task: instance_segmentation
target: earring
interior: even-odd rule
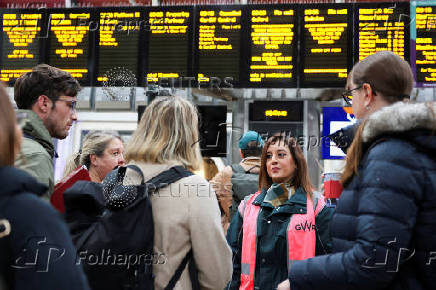
[[[367,109],[365,110],[369,110],[370,108],[370,106],[368,104],[365,108]]]

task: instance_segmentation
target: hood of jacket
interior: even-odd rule
[[[260,170],[261,161],[260,157],[254,157],[250,156],[243,159],[240,163],[240,165],[245,169],[243,170],[248,171],[253,174],[259,174]]]
[[[361,140],[364,144],[369,144],[383,136],[400,136],[417,145],[426,150],[436,150],[436,105],[431,103],[410,103],[398,102],[390,106],[384,107],[370,115],[364,124]]]
[[[43,146],[50,156],[54,156],[54,147],[52,139],[49,133],[42,120],[36,113],[31,110],[18,110],[18,112],[23,112],[27,114],[26,122],[23,128],[22,127],[24,137],[29,136],[34,140]]]
[[[39,196],[43,195],[47,191],[48,187],[44,185],[37,182],[36,179],[24,171],[14,167],[6,166],[0,166],[0,180],[2,181],[2,185],[0,187],[0,196],[4,197],[13,195],[18,193],[27,192],[33,193]]]

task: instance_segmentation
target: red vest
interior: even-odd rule
[[[288,262],[288,271],[290,266],[294,261],[307,259],[315,256],[316,237],[315,224],[315,217],[325,206],[324,198],[320,198],[314,212],[312,200],[307,194],[307,214],[292,214],[287,231],[288,250],[287,254]],[[241,270],[241,282],[239,290],[251,290],[254,286],[255,263],[256,259],[257,227],[257,220],[260,206],[253,205],[253,201],[259,196],[260,192],[257,192],[241,203],[238,210],[243,218],[243,234],[242,247]]]

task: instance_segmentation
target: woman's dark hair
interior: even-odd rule
[[[314,188],[310,180],[307,164],[302,150],[297,142],[295,138],[281,134],[275,134],[267,140],[263,148],[261,156],[261,165],[259,177],[259,190],[264,189],[268,189],[273,183],[272,179],[268,174],[266,166],[268,149],[270,145],[275,144],[281,145],[282,144],[288,147],[290,151],[296,167],[291,186],[292,184],[295,188],[302,187],[305,191],[305,192],[311,196]]]
[[[393,103],[410,97],[414,81],[412,71],[409,63],[395,53],[388,51],[380,51],[365,58],[354,66],[349,75],[354,83],[359,86],[368,83],[376,94],[380,93],[388,103]]]

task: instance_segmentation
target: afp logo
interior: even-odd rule
[[[302,222],[298,224],[295,225],[295,230],[300,231],[302,230],[306,232],[306,230],[308,231],[315,230],[315,224],[314,224],[311,222],[309,222],[305,221],[304,223]]]

